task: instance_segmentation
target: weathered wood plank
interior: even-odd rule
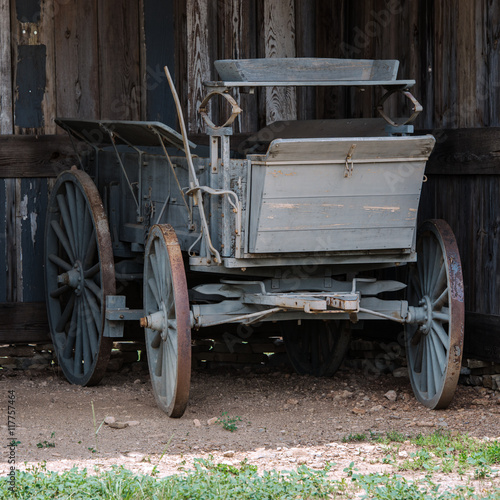
[[[100,59],[99,64],[100,118],[107,119],[119,119],[140,120],[141,114],[140,46],[139,3],[125,0],[118,0],[111,2],[104,0],[98,0],[99,48]]]
[[[500,175],[500,169],[500,128],[489,128],[457,129],[447,129],[434,131],[437,140],[435,148],[427,163],[426,173],[430,174],[453,175],[475,175],[479,174],[494,175]]]
[[[265,47],[265,58],[272,58],[295,57],[296,53],[295,48],[295,15],[294,0],[288,0],[277,3],[271,0],[264,0],[264,10],[263,15]],[[281,120],[292,120],[297,118],[297,113],[296,92],[294,88],[270,88],[266,89],[266,124]]]
[[[43,177],[55,177],[62,171],[77,163],[77,159],[71,143],[68,137],[59,135],[35,136],[23,136],[5,135],[0,137],[0,178]],[[85,146],[80,142],[74,141],[80,153],[86,150]]]
[[[296,53],[296,57],[314,57],[316,44],[316,3],[305,0],[296,0],[295,5]],[[298,119],[313,119],[316,104],[315,95],[316,88],[297,88],[297,113]]]
[[[90,0],[83,2],[76,0],[70,0],[58,5],[55,14],[55,50],[56,64],[59,69],[56,74],[57,112],[57,117],[72,117],[84,119],[96,119],[100,116],[99,99],[98,31],[97,14],[97,0]]]
[[[11,56],[11,34],[10,11],[10,0],[0,0],[0,134],[8,134],[12,133],[13,121],[12,94],[12,79]]]
[[[44,301],[45,296],[44,281],[44,243],[45,219],[48,197],[47,180],[40,177],[20,180],[20,194],[19,207],[21,238],[20,239],[22,251],[23,291],[23,302],[37,302]]]
[[[466,312],[466,318],[465,339],[464,352],[465,356],[470,358],[496,362],[500,362],[500,315],[482,314],[471,312]]]
[[[211,79],[213,62],[212,46],[214,34],[213,27],[210,21],[210,15],[211,9],[207,2],[200,2],[196,0],[187,0],[186,4],[187,18],[187,60],[188,104],[186,120],[188,124],[188,129],[190,133],[199,133],[205,130],[203,119],[198,112],[199,107],[206,94],[203,86],[203,82]],[[209,114],[212,120],[216,120],[214,110],[212,105]]]
[[[486,77],[488,81],[483,84],[479,79],[478,81],[480,96],[488,110],[488,118],[485,125],[492,126],[500,126],[500,114],[498,110],[500,106],[500,53],[498,47],[500,36],[499,28],[500,24],[500,4],[495,0],[484,0],[483,13],[483,17],[480,22],[485,33],[484,38],[485,39],[484,50],[486,57],[484,63],[487,69]]]
[[[316,44],[315,51],[317,57],[341,57],[346,58],[359,56],[356,54],[352,54],[345,40],[346,34],[346,24],[345,20],[346,14],[346,3],[342,0],[333,0],[331,3],[319,2],[316,11]],[[316,102],[315,117],[319,119],[340,118],[348,118],[346,111],[348,102],[347,97],[349,90],[345,88],[325,87],[318,87],[316,90]],[[331,28],[335,25],[335,29]]]
[[[458,112],[456,118],[456,126],[461,127],[470,127],[479,126],[484,123],[484,118],[477,105],[476,90],[477,61],[476,32],[476,2],[471,2],[467,0],[458,0],[458,2],[453,2],[456,15],[456,32],[460,34],[457,38],[457,52],[456,56],[457,66],[457,96]]]
[[[54,120],[56,116],[57,109],[56,100],[56,74],[55,51],[55,25],[54,20],[55,2],[48,0],[41,0],[41,15],[38,27],[38,34],[40,46],[45,46],[46,55],[45,66],[45,89],[42,102],[42,108],[44,119],[43,134],[54,134],[58,131]]]
[[[255,58],[257,54],[256,17],[256,0],[227,0],[218,4],[217,15],[218,19],[219,43],[217,59],[242,59]],[[233,129],[237,133],[254,132],[258,127],[258,119],[257,100],[255,96],[242,93],[238,89],[234,89],[230,92],[236,99],[243,111],[238,117]],[[219,110],[220,117],[229,116],[229,110],[224,102]]]
[[[0,178],[0,200],[3,200],[0,203],[0,303],[7,301],[7,256],[6,252],[7,248],[6,235],[6,217],[7,213],[6,210],[7,206],[6,201],[7,198],[6,193],[6,180]]]
[[[176,118],[176,112],[174,102],[170,95],[170,91],[166,82],[163,67],[167,65],[175,81],[175,43],[174,0],[144,0],[144,24],[146,51],[145,77],[146,81],[146,120],[160,121],[175,128]]]
[[[6,344],[15,344],[45,342],[50,341],[50,336],[48,326],[45,304],[44,302],[25,303],[14,302],[16,303],[0,303],[0,342]]]
[[[461,112],[458,97],[457,48],[457,13],[458,9],[455,0],[443,0],[434,3],[435,51],[435,58],[432,70],[434,74],[434,88],[435,102],[433,127],[456,128],[458,123],[458,116]]]
[[[5,291],[6,297],[6,301],[16,301],[16,284],[17,278],[16,255],[16,239],[15,204],[16,199],[15,194],[16,183],[15,179],[5,179],[5,251],[6,259],[5,263],[6,267],[6,287]]]

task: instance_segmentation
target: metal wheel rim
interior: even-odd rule
[[[145,251],[144,278],[144,311],[147,316],[162,310],[166,314],[166,327],[162,333],[145,327],[145,337],[149,368],[153,390],[158,406],[171,417],[181,417],[187,405],[189,395],[191,366],[191,336],[189,299],[184,265],[181,250],[174,229],[169,225],[155,225],[151,229]]]
[[[51,193],[46,223],[45,246],[45,282],[48,317],[52,340],[60,366],[69,382],[80,385],[95,385],[103,378],[109,360],[112,344],[111,339],[103,337],[106,296],[115,294],[115,279],[111,240],[107,219],[99,193],[91,178],[84,172],[74,168],[59,175]],[[58,282],[61,278],[73,274],[70,284]],[[79,290],[74,287],[74,276],[80,272]]]
[[[283,336],[288,356],[292,365],[297,373],[323,377],[332,377],[340,367],[349,346],[350,334],[350,321],[339,321],[305,320],[300,326],[295,322],[287,324],[284,328]]]
[[[408,299],[410,305],[417,306],[422,299],[432,313],[428,322],[428,330],[425,334],[415,325],[408,325],[406,329],[406,350],[411,384],[417,399],[426,406],[432,409],[446,408],[452,400],[460,374],[464,333],[464,296],[461,263],[455,238],[449,225],[444,220],[429,220],[420,227],[417,245],[418,262],[411,265],[409,274]]]

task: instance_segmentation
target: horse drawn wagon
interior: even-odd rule
[[[113,340],[127,338],[123,325],[129,321],[139,322],[144,329],[152,386],[158,404],[170,417],[181,417],[188,401],[191,367],[191,338],[207,327],[229,324],[279,323],[291,363],[299,372],[331,376],[340,365],[348,346],[351,324],[366,319],[388,320],[405,325],[407,360],[415,397],[430,408],[445,408],[451,401],[460,371],[463,340],[464,310],[461,265],[455,239],[448,225],[442,220],[426,221],[417,233],[417,213],[426,162],[435,142],[433,135],[413,136],[411,121],[422,108],[409,91],[415,81],[397,79],[398,61],[316,59],[219,60],[215,63],[221,81],[206,82],[207,96],[200,106],[209,138],[209,151],[205,157],[193,155],[173,81],[166,72],[178,112],[181,134],[158,122],[57,119],[72,139],[87,142],[93,154],[79,158],[80,166],[60,174],[52,191],[47,215],[45,255],[47,305],[53,343],[62,369],[69,382],[85,385],[98,383],[105,371]],[[229,92],[235,88],[249,92],[260,87],[297,87],[301,86],[347,86],[385,89],[378,108],[382,118],[275,123],[245,141],[243,153],[230,151],[231,126],[242,110]],[[409,97],[414,113],[403,125],[393,122],[383,110],[383,101],[396,92]],[[232,114],[223,126],[214,125],[207,112],[208,102],[215,97],[228,100]],[[369,271],[408,264],[408,283],[366,277]],[[134,287],[116,285],[131,283],[142,292],[142,304],[129,294]],[[406,300],[387,298],[387,293],[406,289]]]

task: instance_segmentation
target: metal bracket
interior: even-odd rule
[[[123,338],[124,326],[124,321],[132,321],[139,320],[144,314],[143,309],[128,309],[126,306],[126,296],[111,295],[107,295],[106,300],[105,326],[104,328],[103,337],[114,338]]]
[[[352,176],[353,170],[353,164],[352,157],[355,147],[356,149],[356,144],[352,144],[346,157],[345,162],[345,166],[344,177],[349,178]]]
[[[383,95],[378,104],[376,109],[382,118],[390,125],[394,127],[399,127],[405,125],[414,121],[419,114],[423,109],[422,105],[419,102],[408,90],[394,89],[390,89]],[[412,109],[413,113],[407,120],[400,124],[397,123],[390,118],[383,110],[383,105],[390,96],[397,92],[401,92],[405,96],[411,101],[413,105]]]

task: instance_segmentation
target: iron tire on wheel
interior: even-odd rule
[[[410,306],[424,307],[428,318],[425,324],[420,326],[412,324],[406,326],[406,349],[410,378],[415,395],[420,402],[432,409],[443,409],[449,405],[454,395],[460,372],[464,337],[464,293],[461,263],[455,238],[449,225],[444,220],[428,220],[420,227],[417,243],[417,263],[411,265],[409,270],[408,301]]]
[[[158,406],[171,417],[181,417],[185,410],[189,396],[191,368],[191,333],[189,300],[185,270],[180,246],[174,230],[169,224],[153,226],[150,231],[146,247],[144,261],[144,311],[146,316],[141,320],[141,326],[145,327],[145,337],[149,369],[153,390]]]
[[[47,309],[52,340],[62,372],[71,383],[81,385],[95,385],[103,378],[109,360],[112,344],[111,339],[103,337],[106,296],[115,294],[115,276],[111,241],[107,219],[99,193],[91,178],[84,172],[73,167],[70,171],[65,171],[58,177],[50,196],[47,215],[45,241],[45,278]]]
[[[299,326],[296,322],[285,323],[283,330],[283,338],[290,362],[298,374],[306,374],[321,377],[332,377],[340,367],[349,346],[350,336],[350,322],[345,320],[333,320],[329,321],[317,320],[303,320]]]

